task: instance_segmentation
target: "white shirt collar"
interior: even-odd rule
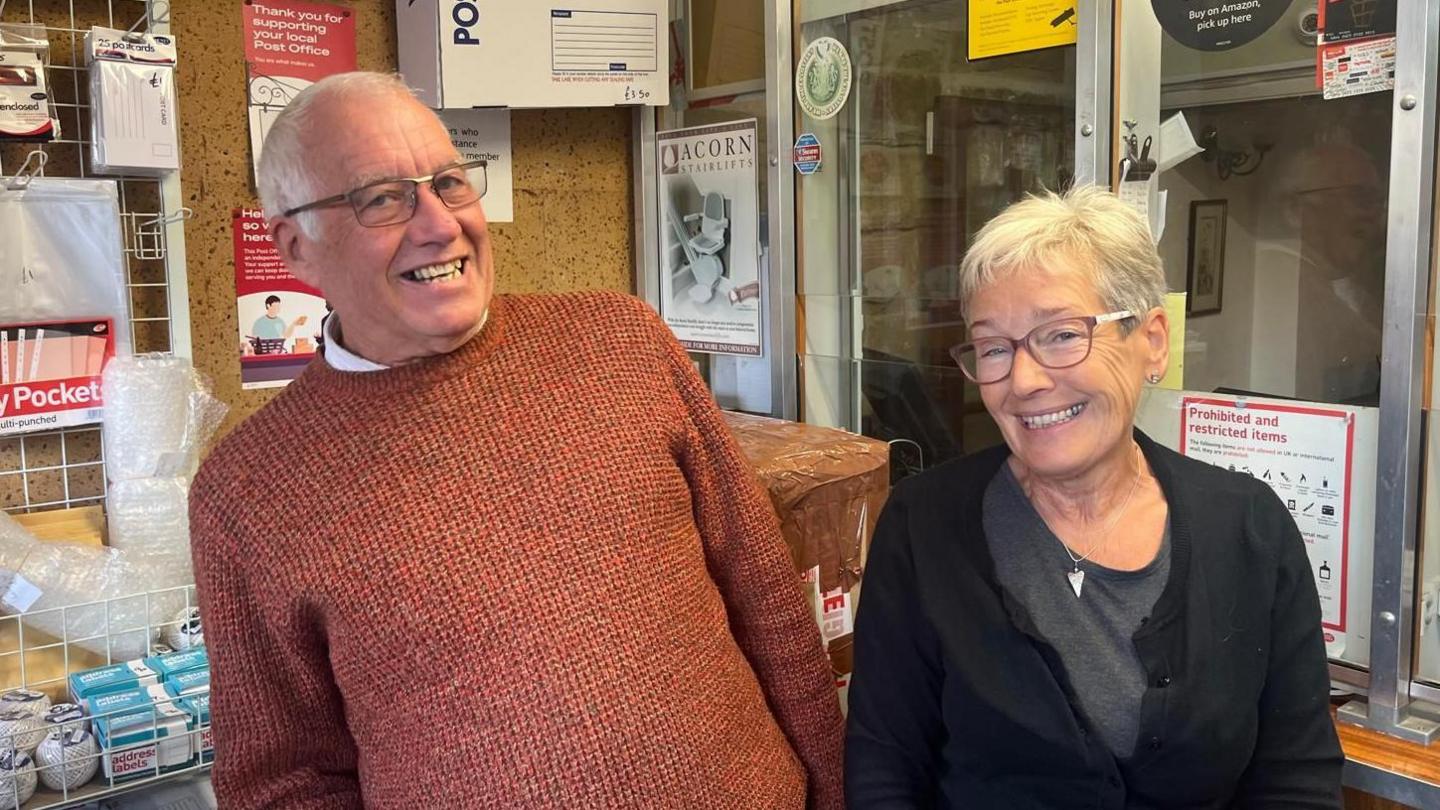
[[[323,329],[325,344],[324,359],[334,370],[346,372],[371,372],[385,370],[390,367],[364,358],[350,351],[343,346],[337,337],[338,317],[333,311],[325,320]],[[488,319],[488,308],[482,315],[480,329],[483,329]]]

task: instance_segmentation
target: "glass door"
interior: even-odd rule
[[[1250,474],[1270,486],[1292,512],[1309,554],[1334,682],[1366,698],[1340,706],[1339,718],[1426,744],[1440,734],[1440,659],[1435,626],[1440,560],[1433,538],[1435,433],[1432,424],[1437,75],[1440,71],[1437,0],[1291,0],[1155,2],[1120,4],[1115,21],[1115,135],[1110,177],[1124,196],[1147,211],[1176,301],[1173,362],[1182,361],[1173,390],[1155,389],[1142,404],[1140,426],[1179,451]]]
[[[1138,421],[1153,437],[1186,454],[1251,474],[1271,487],[1292,512],[1307,545],[1322,609],[1323,631],[1332,660],[1354,669],[1332,668],[1337,677],[1363,687],[1372,652],[1372,587],[1375,582],[1379,471],[1386,467],[1382,413],[1383,392],[1409,386],[1412,369],[1385,356],[1386,325],[1418,300],[1399,274],[1386,244],[1417,227],[1391,212],[1396,5],[1330,1],[1322,34],[1316,0],[1238,4],[1201,0],[1193,4],[1125,3],[1116,20],[1115,150],[1110,174],[1123,195],[1148,212],[1175,302],[1176,340],[1171,362],[1181,364],[1173,387],[1149,391]]]
[[[744,346],[707,345],[701,330],[692,329],[680,336],[693,350],[690,356],[722,408],[780,416],[786,408],[774,379],[787,361],[767,317],[778,307],[768,288],[770,256],[768,233],[770,186],[776,167],[767,159],[771,93],[767,85],[767,9],[764,0],[686,0],[673,4],[670,25],[670,103],[666,107],[638,110],[636,125],[636,200],[641,212],[638,234],[640,291],[673,325],[699,320],[711,327],[729,322],[753,327],[758,319],[759,354],[747,354]]]
[[[1075,48],[1069,45],[973,60],[968,59],[969,9],[966,0],[915,0],[891,2],[797,0],[794,7],[798,80],[794,127],[800,157],[808,145],[822,156],[817,170],[799,164],[795,178],[797,341],[800,353],[800,415],[804,421],[841,427],[891,442],[894,475],[900,476],[1001,441],[975,390],[948,357],[948,348],[966,339],[955,288],[957,269],[971,237],[989,218],[1030,191],[1067,186],[1074,174]],[[825,64],[846,63],[851,75],[847,96],[827,96]]]
[[[1408,595],[1415,565],[1400,560],[1414,549],[1415,484],[1418,476],[1418,410],[1409,400],[1424,380],[1410,336],[1427,306],[1428,284],[1416,284],[1417,258],[1402,249],[1431,225],[1414,220],[1414,201],[1396,210],[1422,153],[1433,155],[1434,143],[1418,144],[1403,158],[1395,89],[1396,68],[1427,50],[1397,48],[1397,21],[1422,33],[1434,18],[1404,16],[1422,3],[1322,3],[1300,0],[1248,4],[1201,0],[1191,4],[1125,3],[1116,19],[1116,135],[1111,167],[1117,190],[1148,212],[1179,317],[1171,363],[1181,363],[1174,387],[1149,392],[1138,418],[1144,430],[1182,453],[1243,471],[1271,486],[1293,514],[1308,548],[1334,677],[1364,691],[1372,661],[1391,673],[1400,651],[1393,634],[1378,645],[1371,618],[1398,628],[1403,612],[1378,601],[1381,581]]]
[[[1440,542],[1428,542],[1440,493],[1431,467],[1440,447],[1428,421],[1434,408],[1433,337],[1436,111],[1440,104],[1440,0],[1324,0],[1332,42],[1322,41],[1319,0],[1079,1],[1041,23],[1062,32],[1074,23],[1074,41],[972,52],[976,35],[995,45],[993,12],[1022,5],[1011,0],[749,0],[676,2],[672,105],[635,118],[640,287],[652,302],[665,246],[658,216],[656,130],[758,120],[759,233],[766,349],[761,361],[695,354],[721,405],[855,430],[890,442],[896,478],[1001,441],[976,392],[948,359],[947,348],[966,339],[955,290],[956,269],[978,227],[1024,193],[1094,178],[1109,185],[1148,216],[1172,293],[1172,378],[1145,393],[1138,418],[1142,430],[1183,453],[1248,471],[1271,486],[1294,513],[1311,555],[1334,679],[1369,694],[1372,726],[1426,740],[1404,702],[1414,697],[1440,704]],[[1224,411],[1244,411],[1256,429],[1243,441],[1218,442],[1196,426]]]

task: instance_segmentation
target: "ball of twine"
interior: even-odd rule
[[[0,710],[23,709],[38,717],[42,716],[51,707],[51,699],[45,693],[26,689],[17,689],[0,694]]]
[[[204,643],[204,639],[199,608],[192,606],[182,610],[172,619],[172,623],[167,626],[164,633],[164,642],[177,652],[200,646]]]
[[[17,749],[28,753],[33,752],[44,738],[46,731],[44,721],[24,709],[0,710],[0,749],[7,748]]]
[[[36,751],[35,761],[39,768],[38,772],[40,781],[53,791],[72,790],[89,782],[97,773],[99,765],[99,748],[94,736],[85,730],[76,728],[68,731],[52,730]]]
[[[37,777],[32,758],[24,751],[11,749],[0,752],[0,807],[7,806],[15,807],[27,801],[34,795],[37,785]]]

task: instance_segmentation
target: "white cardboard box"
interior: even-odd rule
[[[102,772],[107,779],[121,780],[148,776],[188,766],[194,759],[193,745],[189,735],[189,714],[177,707],[166,704],[157,704],[152,708],[95,720],[95,734],[103,753]]]
[[[669,40],[668,0],[558,0],[551,2],[500,0],[396,0],[399,70],[425,103],[434,108],[496,107],[574,107],[637,104],[660,106],[668,104]]]

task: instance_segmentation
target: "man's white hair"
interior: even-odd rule
[[[1044,192],[1014,203],[978,231],[960,266],[959,285],[963,317],[969,322],[971,301],[981,288],[1018,272],[1043,271],[1061,262],[1088,273],[1107,311],[1128,310],[1138,316],[1162,305],[1167,288],[1162,265],[1146,222],[1137,211],[1107,190],[1093,185],[1080,185],[1062,193]],[[1130,332],[1138,321],[1122,322],[1123,331]]]
[[[329,76],[302,90],[277,117],[266,135],[257,174],[257,187],[266,218],[278,216],[287,210],[309,203],[321,195],[318,181],[310,167],[311,157],[307,152],[308,144],[326,139],[326,134],[317,130],[317,114],[329,104],[343,100],[400,96],[414,100],[414,93],[397,74],[357,71]],[[295,215],[296,222],[306,236],[313,238],[317,235],[318,219],[313,210]]]

